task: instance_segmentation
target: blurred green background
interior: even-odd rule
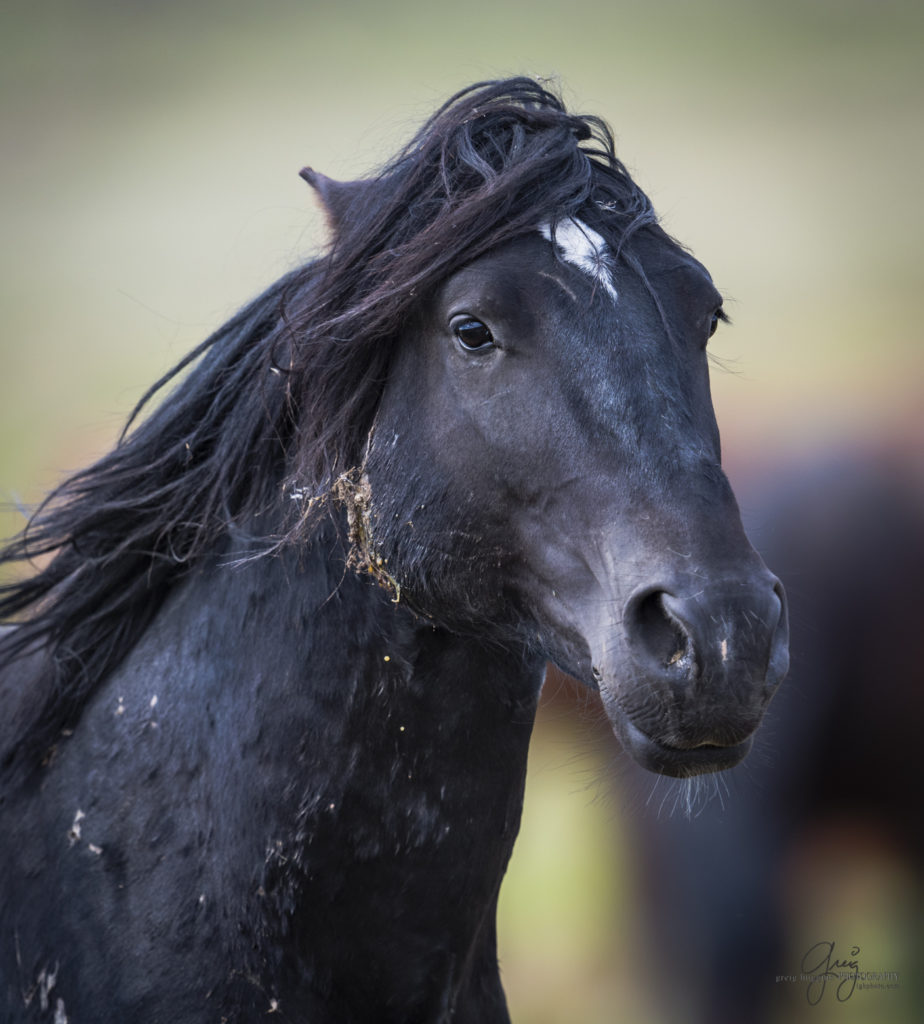
[[[668,230],[691,247],[711,270],[736,324],[716,337],[715,399],[732,477],[800,457],[810,447],[895,442],[920,459],[922,373],[924,5],[896,0],[699,0],[598,0],[441,3],[436,0],[337,3],[102,0],[5,1],[0,9],[0,222],[3,234],[0,276],[0,497],[34,503],[61,475],[109,446],[145,386],[266,284],[323,245],[322,221],[296,171],[307,162],[334,177],[359,176],[393,151],[442,98],[471,81],[513,73],[556,76],[572,108],[603,115],[613,126],[622,158],[651,196]],[[502,897],[501,956],[512,1013],[519,1022],[659,1020],[638,940],[632,848],[605,778],[616,755],[601,737],[593,710],[581,718],[567,701],[544,708],[534,748],[524,829]],[[893,1004],[868,1002],[858,1018],[839,1006],[837,1020],[890,1019]],[[6,510],[0,532],[14,532],[18,517]]]

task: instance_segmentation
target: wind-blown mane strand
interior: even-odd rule
[[[655,218],[648,201],[615,156],[612,135],[602,120],[569,114],[558,97],[530,78],[476,84],[454,96],[427,121],[404,150],[371,179],[320,188],[320,176],[303,172],[320,190],[336,227],[329,250],[318,260],[285,276],[213,335],[143,396],[115,450],[59,486],[0,554],[0,564],[55,557],[31,577],[0,587],[0,619],[22,619],[17,628],[0,636],[0,665],[31,650],[44,650],[48,665],[25,704],[34,710],[7,718],[9,742],[0,738],[0,760],[26,735],[34,752],[75,719],[92,689],[115,668],[156,614],[173,583],[235,530],[263,538],[262,550],[306,540],[335,484],[359,465],[373,424],[394,344],[415,307],[452,272],[508,240],[527,234],[549,219],[578,215],[617,241]],[[149,400],[197,358],[194,367],[152,415],[128,432]],[[282,496],[294,491],[313,500],[300,508]]]
[[[37,694],[24,695],[22,708],[42,720],[40,743],[48,744],[80,709],[88,692],[118,664],[156,614],[175,580],[234,523],[254,521],[273,504],[273,487],[283,473],[285,444],[280,437],[287,415],[276,378],[263,387],[265,350],[280,324],[280,302],[289,280],[283,278],[216,332],[146,393],[129,418],[129,426],[155,392],[175,378],[195,356],[201,360],[165,402],[100,460],[61,483],[34,513],[25,529],[0,552],[0,565],[55,557],[30,577],[0,586],[0,619],[28,616],[12,630],[0,636],[0,665],[42,647],[49,659],[42,679],[33,682],[53,707],[36,706]],[[4,732],[14,741],[28,723],[18,721],[16,700],[6,698]],[[11,754],[0,735],[0,762]]]

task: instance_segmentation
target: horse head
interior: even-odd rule
[[[433,622],[536,651],[600,693],[614,730],[629,753],[650,770],[681,777],[731,767],[746,754],[761,716],[788,667],[784,590],[748,542],[720,458],[719,436],[710,396],[706,345],[724,315],[721,297],[705,268],[650,220],[629,232],[613,230],[605,203],[587,208],[593,224],[574,216],[551,219],[459,267],[424,296],[394,346],[362,467],[359,543],[372,571]],[[319,178],[335,226],[350,208],[350,187]],[[356,184],[357,203],[369,203],[369,181]]]

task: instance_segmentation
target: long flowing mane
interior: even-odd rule
[[[0,618],[18,625],[0,636],[0,665],[39,651],[42,667],[27,696],[4,696],[7,738],[0,738],[0,761],[39,756],[76,720],[91,691],[117,666],[155,616],[173,585],[233,531],[245,531],[263,552],[307,538],[317,519],[297,512],[309,506],[316,514],[336,483],[360,460],[400,328],[419,301],[460,266],[551,219],[576,215],[617,240],[654,218],[649,202],[616,157],[611,131],[599,118],[569,114],[558,96],[529,78],[475,85],[455,95],[427,121],[408,145],[376,175],[349,186],[349,204],[323,257],[285,276],[223,326],[148,391],[134,411],[115,450],[63,482],[36,511],[25,529],[0,552],[0,564],[47,560],[35,574],[0,587]],[[151,398],[192,364],[193,368],[150,416],[138,421]],[[283,499],[293,489],[317,500],[299,505]]]

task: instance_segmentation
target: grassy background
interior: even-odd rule
[[[695,249],[725,293],[736,326],[717,335],[714,351],[730,370],[713,375],[716,403],[733,477],[828,445],[857,446],[895,438],[920,458],[924,206],[920,194],[924,147],[924,7],[904,0],[698,0],[615,0],[442,2],[345,0],[338,3],[97,0],[6,1],[0,9],[0,225],[0,497],[33,502],[60,476],[110,445],[127,411],[146,385],[264,285],[314,252],[323,241],[320,218],[297,171],[306,162],[335,177],[359,176],[390,152],[450,92],[474,80],[517,72],[557,76],[572,107],[606,116],[617,134],[620,155],[651,195],[668,230]],[[655,1020],[635,936],[631,848],[599,780],[611,758],[593,727],[553,708],[539,722],[523,835],[503,897],[501,943],[511,1008],[521,1022]],[[13,532],[18,519],[5,511],[0,533]],[[879,1003],[874,1015],[885,1023],[891,1010]]]

